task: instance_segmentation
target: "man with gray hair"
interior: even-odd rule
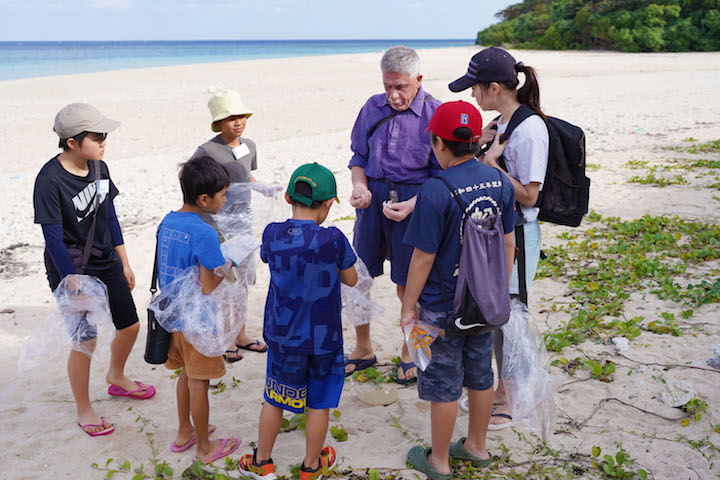
[[[415,204],[417,190],[424,181],[442,171],[433,154],[429,134],[425,131],[435,110],[442,103],[423,91],[419,57],[413,49],[403,46],[395,46],[387,50],[380,61],[385,94],[371,96],[360,111],[351,134],[351,148],[354,154],[349,163],[353,187],[350,203],[357,211],[352,244],[373,278],[383,274],[383,263],[388,258],[391,263],[391,279],[397,286],[397,295],[402,300],[412,251],[411,247],[402,242]],[[346,374],[372,366],[376,361],[370,337],[370,324],[355,327],[357,339],[355,349],[346,360]],[[397,382],[407,383],[416,379],[416,370],[404,342]]]

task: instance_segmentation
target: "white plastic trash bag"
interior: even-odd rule
[[[354,326],[360,326],[370,323],[372,318],[381,316],[384,312],[384,308],[381,306],[372,302],[370,294],[372,286],[374,281],[362,260],[358,256],[355,268],[358,276],[358,280],[355,286],[341,285],[341,297],[343,308],[342,316],[344,323]]]
[[[115,334],[115,329],[109,307],[107,288],[105,284],[95,277],[74,274],[65,276],[53,293],[55,304],[43,325],[32,334],[23,347],[18,362],[18,371],[24,371],[39,367],[46,367],[47,363],[66,356],[69,350],[73,349],[95,359],[106,354]]]
[[[517,428],[529,430],[547,439],[554,412],[552,393],[563,384],[563,377],[549,374],[549,360],[542,336],[538,333],[534,322],[525,305],[518,298],[511,301],[511,312],[509,320],[502,328],[504,340],[503,351],[502,377],[508,397],[514,423]]]

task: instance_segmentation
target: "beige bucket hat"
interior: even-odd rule
[[[120,122],[113,120],[107,118],[94,107],[85,103],[73,103],[66,106],[58,112],[55,118],[53,129],[61,139],[65,139],[70,138],[84,131],[96,133],[109,133],[115,130],[120,126]]]
[[[242,101],[239,94],[233,90],[224,90],[213,95],[210,99],[208,103],[212,119],[211,122],[212,131],[219,132],[220,128],[214,123],[232,116],[239,115],[251,116],[254,113],[246,107]]]

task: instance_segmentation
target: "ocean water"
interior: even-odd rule
[[[402,44],[415,48],[439,48],[473,45],[473,40],[395,40],[305,40],[241,41],[160,41],[72,42],[0,42],[0,80],[135,68],[254,59],[356,53],[382,51],[390,46]]]

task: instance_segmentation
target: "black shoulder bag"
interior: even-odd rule
[[[149,308],[147,309],[148,321],[148,326],[144,359],[147,363],[156,365],[166,363],[171,340],[171,333],[165,330],[158,322],[153,311]],[[159,229],[156,238],[156,245],[153,271],[150,289],[152,302],[157,291],[158,259]]]

